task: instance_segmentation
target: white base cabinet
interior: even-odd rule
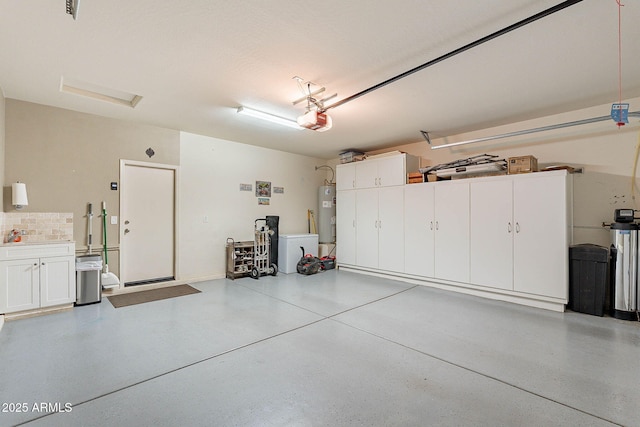
[[[76,298],[75,275],[75,244],[71,243],[64,244],[4,245],[0,247],[0,314],[5,314],[75,303]]]

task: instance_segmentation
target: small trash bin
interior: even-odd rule
[[[604,316],[605,306],[609,304],[606,299],[609,273],[609,252],[608,248],[592,244],[581,244],[570,247],[569,252],[570,259],[569,278],[569,307],[572,311],[599,316]]]
[[[75,305],[83,305],[101,302],[102,292],[100,278],[102,267],[102,259],[100,255],[84,255],[76,257],[76,301]]]

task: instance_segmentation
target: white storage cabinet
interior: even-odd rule
[[[465,181],[451,181],[447,182],[413,184],[405,186],[405,230],[404,235],[405,273],[425,277],[460,282],[469,282],[469,184]]]
[[[4,314],[50,307],[74,303],[76,298],[75,275],[75,244],[71,243],[60,244],[8,245],[0,246],[0,314]]]
[[[336,217],[336,228],[338,244],[336,249],[338,265],[364,266],[369,268],[400,272],[404,271],[404,245],[403,188],[408,170],[413,171],[419,168],[419,159],[404,153],[340,165],[336,167],[337,190]]]
[[[404,192],[402,186],[356,190],[356,222],[357,226],[356,245],[356,265],[389,271],[400,272],[404,271],[404,227],[403,206]]]
[[[471,282],[479,285],[562,299],[568,299],[566,282],[568,267],[566,260],[571,237],[570,228],[571,206],[568,202],[569,179],[566,173],[544,174],[537,173],[498,179],[479,180],[471,184],[471,236],[470,240]]]

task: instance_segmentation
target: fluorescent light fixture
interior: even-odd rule
[[[69,78],[65,78],[64,75],[61,79],[60,91],[62,92],[74,94],[129,107],[131,108],[135,108],[143,96],[103,87],[91,83]]]
[[[252,109],[243,106],[237,107],[237,113],[238,113],[257,118],[300,130],[301,128],[296,121],[278,116],[271,114]]]

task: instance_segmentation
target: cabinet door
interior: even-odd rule
[[[357,189],[368,188],[372,188],[377,186],[378,180],[378,162],[375,160],[367,160],[355,163],[356,168],[355,171],[356,174],[355,179]]]
[[[40,306],[39,263],[38,258],[26,259],[0,262],[0,313],[9,313],[39,308]]]
[[[434,203],[434,193],[435,185],[430,183],[412,184],[404,187],[404,216],[405,226],[404,237],[405,259],[405,273],[426,277],[434,277]]]
[[[350,190],[355,189],[355,171],[356,163],[350,163],[348,164],[341,164],[336,166],[336,190]]]
[[[378,268],[378,189],[373,188],[371,189],[356,190],[356,225],[357,229],[356,236],[356,264],[363,267]]]
[[[378,186],[382,187],[403,185],[406,183],[405,160],[405,155],[400,155],[376,160],[378,163]]]
[[[568,252],[569,240],[568,233],[567,176],[530,177],[514,180],[514,218],[515,224],[514,247],[514,291],[565,299],[568,299]]]
[[[470,183],[470,280],[473,284],[509,290],[513,290],[513,235],[514,229],[513,218],[513,211],[512,180],[508,179],[474,182]]]
[[[75,280],[75,269],[74,256],[69,257],[62,257],[40,258],[40,298],[39,302],[42,307],[53,306],[75,302],[76,297]]]
[[[435,243],[435,277],[442,279],[469,283],[469,183],[448,182],[446,183],[437,183],[435,187],[435,218],[436,222]]]
[[[356,191],[337,191],[336,200],[336,238],[337,244],[336,248],[337,254],[336,256],[339,264],[349,264],[354,265],[356,262]]]
[[[381,270],[399,272],[404,272],[404,217],[403,213],[404,199],[404,189],[401,185],[393,187],[379,188],[378,193],[378,266]]]

